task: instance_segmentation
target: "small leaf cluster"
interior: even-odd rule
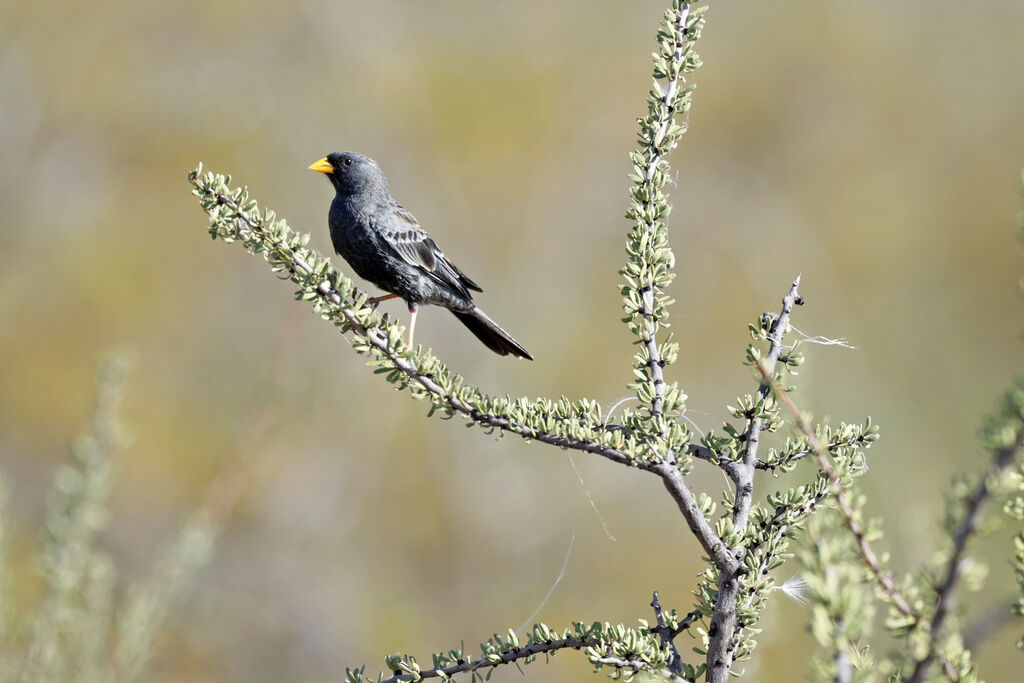
[[[463,648],[432,654],[432,669],[423,669],[414,657],[400,652],[385,656],[385,665],[392,675],[386,679],[383,671],[375,678],[366,678],[365,667],[345,670],[347,683],[395,683],[399,681],[418,681],[428,678],[447,680],[458,673],[469,673],[473,683],[487,681],[496,668],[504,664],[529,665],[540,655],[549,657],[564,649],[581,650],[597,670],[608,669],[611,679],[630,681],[638,672],[654,673],[667,669],[671,654],[669,648],[660,642],[646,622],[641,621],[640,628],[630,628],[620,624],[572,622],[572,626],[559,632],[542,623],[535,624],[524,639],[511,629],[503,634],[495,634],[480,645],[480,654],[475,658],[467,658]],[[683,672],[687,680],[693,680],[701,671],[687,666]]]
[[[849,449],[868,448],[878,437],[878,428],[868,416],[863,424],[841,423],[838,428],[831,428],[827,425],[820,425],[818,435],[826,449],[831,453],[843,452]],[[771,472],[775,476],[792,471],[799,461],[809,456],[813,456],[814,452],[806,436],[798,435],[786,439],[780,448],[769,448],[766,456],[757,462],[756,468]]]
[[[622,412],[620,420],[622,426],[627,432],[641,438],[647,447],[638,453],[638,461],[644,465],[657,463],[668,453],[676,454],[676,465],[684,475],[691,471],[691,458],[683,453],[686,445],[690,442],[692,434],[685,424],[667,417],[660,418],[652,424],[649,415],[625,408]],[[673,383],[666,395],[670,399],[675,396],[676,387]]]

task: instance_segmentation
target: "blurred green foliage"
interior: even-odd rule
[[[420,652],[473,641],[517,612],[529,617],[557,575],[571,534],[577,538],[567,574],[539,619],[567,624],[582,604],[611,619],[631,620],[637,600],[659,586],[667,603],[681,603],[700,558],[680,529],[666,558],[687,580],[674,590],[645,554],[666,532],[642,524],[667,506],[656,481],[624,476],[610,464],[575,458],[586,487],[560,454],[480,437],[422,417],[421,406],[394,397],[255,264],[202,245],[194,202],[181,188],[181,172],[199,161],[243,175],[252,189],[326,250],[329,188],[304,170],[308,162],[333,149],[359,149],[387,167],[394,192],[485,289],[480,302],[539,353],[531,367],[490,358],[443,315],[420,315],[418,336],[488,390],[530,395],[591,395],[614,404],[628,378],[598,373],[633,347],[619,320],[619,281],[634,123],[647,89],[650,30],[664,3],[267,2],[44,4],[7,0],[0,4],[0,378],[0,466],[16,484],[9,496],[11,583],[27,603],[43,592],[31,557],[51,474],[84,417],[94,359],[113,342],[131,344],[139,359],[127,416],[140,438],[115,461],[121,485],[112,492],[112,522],[98,540],[130,577],[143,576],[150,558],[218,473],[239,457],[260,457],[259,473],[189,607],[173,614],[155,665],[167,680],[321,680],[355,661],[377,661],[381,642]],[[913,566],[939,539],[942,498],[905,491],[939,491],[952,473],[980,464],[974,426],[1018,364],[1020,315],[1013,288],[1023,260],[1012,242],[1015,180],[1024,147],[1024,95],[1017,66],[1024,5],[1011,0],[969,6],[912,0],[896,4],[735,0],[715,6],[701,46],[704,65],[686,140],[675,154],[671,237],[679,275],[670,286],[680,358],[674,366],[695,423],[733,398],[749,318],[776,305],[779,285],[804,272],[802,332],[848,338],[858,350],[820,349],[809,357],[801,405],[837,415],[872,413],[885,421],[887,435],[863,484],[885,518],[895,568]],[[799,627],[806,609],[777,600],[766,608],[756,680],[787,681],[803,675],[812,640]],[[1013,676],[1009,631],[975,653],[993,681]],[[976,597],[979,608],[1006,600],[1012,569],[993,564],[989,591]],[[592,676],[566,658],[550,671],[562,681]],[[608,539],[587,495],[615,530],[641,529]]]
[[[109,523],[109,498],[112,487],[112,457],[127,445],[128,438],[120,420],[124,389],[125,359],[114,355],[101,363],[92,417],[72,447],[72,462],[58,466],[47,500],[47,515],[43,532],[43,545],[38,561],[44,585],[41,599],[36,603],[15,600],[18,586],[10,581],[0,582],[0,601],[5,607],[0,652],[0,679],[25,683],[52,681],[75,681],[83,683],[129,683],[140,679],[153,657],[158,636],[171,605],[191,585],[198,570],[208,562],[219,521],[213,507],[196,511],[164,551],[156,556],[143,579],[129,582],[122,597],[115,563],[97,544],[97,536]],[[6,517],[0,509],[0,543],[6,540]],[[0,547],[0,574],[7,574],[7,556]],[[1,480],[0,505],[6,505],[7,487]]]

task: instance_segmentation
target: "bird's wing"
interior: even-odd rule
[[[453,288],[464,296],[469,297],[469,289],[480,291],[483,290],[451,263],[429,235],[425,232],[412,214],[401,205],[395,204],[390,211],[388,218],[380,228],[380,233],[386,241],[404,261],[422,270],[439,282]]]

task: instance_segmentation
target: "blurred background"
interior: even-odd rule
[[[16,589],[28,606],[39,584],[34,558],[53,472],[88,416],[97,357],[114,348],[134,355],[124,411],[135,441],[117,460],[112,523],[101,539],[127,579],[142,572],[221,472],[248,469],[248,486],[195,589],[172,613],[155,662],[156,681],[338,681],[347,665],[376,671],[394,649],[419,655],[479,641],[529,618],[554,582],[572,543],[565,575],[537,618],[559,628],[572,621],[648,619],[653,588],[668,606],[688,611],[700,552],[657,480],[605,462],[425,418],[426,406],[393,392],[258,259],[211,239],[184,174],[198,163],[233,177],[328,252],[326,214],[334,190],[307,166],[330,151],[354,148],[379,161],[396,195],[484,291],[477,301],[535,355],[533,364],[493,356],[443,310],[423,310],[416,338],[488,392],[597,398],[608,406],[625,395],[632,341],[619,319],[629,152],[646,95],[662,2],[301,2],[47,3],[1,0],[0,10],[0,467],[13,488],[10,510]],[[882,428],[865,482],[871,514],[884,515],[894,569],[919,568],[936,546],[948,478],[981,463],[973,434],[1021,361],[1017,184],[1024,161],[1024,88],[1021,81],[1024,5],[1018,1],[863,3],[735,0],[711,4],[689,131],[670,160],[677,175],[670,226],[678,266],[672,324],[683,351],[672,373],[689,393],[689,416],[702,430],[720,428],[727,404],[756,385],[742,362],[749,320],[777,306],[797,272],[807,304],[793,319],[803,334],[846,338],[857,350],[809,346],[796,400],[831,421],[874,419]],[[768,605],[750,681],[790,681],[806,674],[808,609],[778,597]],[[996,538],[989,586],[971,602],[991,606],[1012,595],[1007,538]],[[987,680],[1009,680],[1014,633],[1006,631],[976,652]],[[594,680],[584,659],[568,653],[527,671],[530,680]],[[698,467],[693,486],[719,492],[720,474]],[[506,669],[495,680],[520,680]]]

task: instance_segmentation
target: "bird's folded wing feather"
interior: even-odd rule
[[[404,261],[415,267],[420,268],[440,283],[450,286],[464,296],[469,297],[468,289],[483,291],[447,259],[444,254],[432,239],[421,227],[413,215],[403,207],[396,204],[379,231],[386,241]]]

